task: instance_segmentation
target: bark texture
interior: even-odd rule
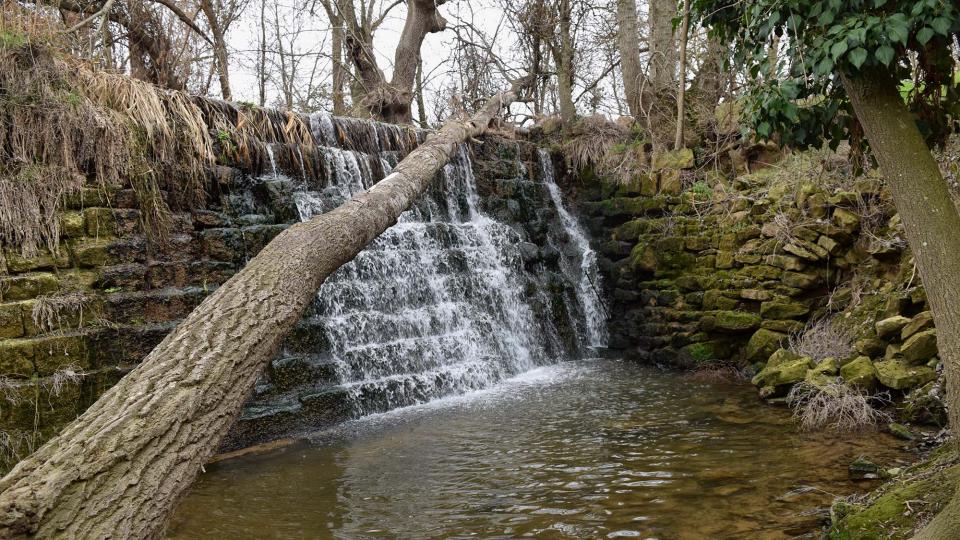
[[[395,52],[392,78],[388,81],[378,66],[373,48],[373,33],[384,20],[386,12],[376,19],[369,10],[374,4],[361,3],[359,16],[353,0],[335,0],[340,17],[347,26],[346,45],[353,63],[359,86],[362,90],[362,96],[354,95],[354,102],[373,117],[386,122],[407,124],[412,121],[412,106],[417,69],[421,61],[421,46],[427,34],[440,32],[446,29],[447,22],[439,12],[438,8],[446,0],[411,0],[406,4],[407,13],[404,26]]]
[[[938,331],[938,348],[945,370],[950,424],[955,431],[960,424],[960,285],[960,215],[953,203],[939,168],[898,91],[896,83],[888,74],[874,70],[856,75],[843,74],[842,80],[893,196],[894,202],[903,222],[908,240],[922,280]],[[954,539],[960,523],[960,503],[955,499],[916,537],[926,540]]]
[[[636,119],[641,118],[643,113],[642,92],[644,81],[640,58],[638,19],[636,5],[636,0],[617,0],[617,43],[620,55],[620,64],[626,99],[630,114]]]
[[[437,171],[449,161],[459,143],[485,132],[504,107],[516,99],[521,84],[492,98],[469,121],[450,121],[398,164],[390,176],[333,211],[288,228],[265,247],[246,267],[207,298],[132,371],[59,435],[15,467],[0,483],[0,538],[156,538],[162,536],[169,515],[182,494],[189,487],[239,413],[261,369],[275,355],[285,334],[292,328],[327,277],[391,225],[426,190]]]

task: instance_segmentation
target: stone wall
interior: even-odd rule
[[[108,192],[98,187],[94,178],[80,194],[70,198],[59,213],[62,238],[60,252],[26,259],[16,249],[2,249],[0,268],[0,470],[4,470],[59,431],[136,364],[193,308],[235,273],[278,233],[299,219],[291,194],[294,187],[291,179],[249,176],[236,168],[222,166],[212,173],[205,208],[174,211],[168,242],[161,244],[147,238],[136,193],[130,186]],[[493,140],[481,146],[473,145],[478,188],[488,211],[521,229],[531,245],[524,252],[528,266],[556,262],[557,252],[538,247],[547,232],[550,210],[543,184],[536,182],[536,148],[530,144]],[[303,375],[289,359],[277,358],[260,387],[280,392],[292,389]],[[306,319],[289,339],[291,350],[317,336]],[[257,438],[278,436],[292,427],[286,423],[264,431],[260,421],[255,429]],[[569,294],[561,280],[554,280],[558,295]],[[561,302],[551,317],[565,319]],[[233,441],[239,445],[245,428],[241,425]],[[255,418],[258,411],[249,408],[247,418]]]
[[[720,174],[692,171],[692,156],[672,161],[690,169],[672,169],[638,177],[631,185],[614,185],[592,178],[579,179],[579,209],[593,228],[612,304],[611,347],[627,357],[657,364],[691,368],[718,363],[743,367],[757,375],[754,379],[764,397],[781,398],[792,384],[804,380],[824,383],[841,378],[868,391],[890,390],[896,395],[924,385],[923,395],[939,392],[933,385],[938,376],[936,337],[921,285],[888,194],[876,176],[856,178],[819,155],[796,154],[776,167],[731,179]],[[810,333],[815,321],[828,321],[847,344],[836,344],[837,358],[811,358],[789,341]]]

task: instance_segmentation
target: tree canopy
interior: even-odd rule
[[[746,68],[749,91],[743,99],[745,123],[754,127],[761,138],[779,136],[781,144],[802,148],[821,145],[825,140],[835,146],[846,139],[854,143],[863,136],[846,95],[835,74],[887,70],[894,79],[901,81],[901,93],[918,119],[918,125],[929,143],[940,144],[957,128],[960,115],[960,89],[950,46],[960,29],[960,12],[954,3],[943,0],[902,1],[886,0],[761,0],[750,2],[723,0],[694,0],[693,13],[719,37],[735,44],[734,63]],[[780,51],[786,66],[770,66],[780,55],[770,53],[771,42],[783,44]],[[761,79],[760,74],[776,70],[777,77]]]

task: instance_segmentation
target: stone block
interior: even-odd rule
[[[59,280],[53,273],[30,273],[4,277],[0,277],[0,301],[13,301],[30,299],[41,295],[55,292],[59,287]]]
[[[809,307],[799,302],[777,301],[764,302],[761,306],[761,315],[763,318],[778,319],[794,319],[805,316],[810,312]]]
[[[911,364],[921,364],[938,355],[937,336],[937,329],[932,329],[916,333],[905,341],[900,349],[900,353],[903,357],[905,361]]]
[[[681,172],[678,170],[667,169],[660,172],[659,175],[659,192],[663,195],[679,195],[682,190]]]
[[[655,171],[660,171],[666,169],[678,170],[694,168],[695,163],[694,154],[692,150],[687,148],[683,148],[678,150],[655,152],[651,158],[651,168]]]
[[[893,336],[898,336],[906,325],[910,323],[910,319],[899,315],[895,315],[876,322],[875,329],[878,337],[882,339],[887,339]]]
[[[751,313],[736,311],[721,311],[716,314],[715,328],[732,332],[746,332],[755,330],[760,328],[761,316]]]
[[[869,357],[861,356],[846,364],[840,370],[840,375],[847,384],[863,389],[867,391],[871,391],[876,387],[877,381],[877,369]]]
[[[880,383],[889,388],[897,390],[903,390],[923,385],[936,379],[937,377],[935,369],[924,366],[911,366],[905,361],[893,359],[894,360],[886,360],[875,364],[878,379]]]
[[[765,260],[766,264],[772,266],[786,270],[793,271],[800,271],[804,270],[806,266],[803,261],[796,257],[785,255],[768,255]]]
[[[22,337],[25,332],[22,316],[21,304],[17,303],[8,303],[6,304],[0,304],[0,339],[5,339]]]
[[[925,311],[915,316],[908,324],[904,326],[901,332],[901,340],[905,341],[918,332],[930,328],[934,328],[934,322],[932,314],[930,311]]]
[[[761,323],[761,328],[777,332],[789,334],[793,334],[801,332],[804,330],[805,326],[803,322],[792,320],[772,320],[766,319]]]
[[[40,270],[52,270],[56,268],[66,268],[71,264],[66,250],[61,249],[55,254],[44,248],[34,257],[24,257],[17,251],[7,251],[5,257],[8,270],[14,273],[19,273]]]
[[[832,218],[832,221],[838,228],[846,233],[851,234],[855,232],[859,228],[861,220],[860,216],[844,208],[835,208]]]
[[[75,211],[65,211],[58,214],[61,236],[65,238],[76,238],[84,235],[85,230],[83,213]]]
[[[806,290],[816,288],[821,282],[820,277],[815,274],[787,271],[783,273],[782,279],[783,283],[789,287]]]
[[[750,363],[754,363],[767,361],[771,355],[783,346],[787,339],[786,334],[761,328],[755,332],[746,345],[745,354],[745,360]]]
[[[0,341],[0,373],[6,376],[31,377],[34,373],[34,366],[33,362],[34,354],[34,348],[32,340],[24,339],[6,339]]]

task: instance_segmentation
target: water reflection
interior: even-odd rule
[[[887,465],[902,457],[893,440],[881,435],[851,439],[798,436],[786,411],[760,405],[749,386],[694,381],[687,377],[609,360],[547,367],[489,391],[354,422],[316,437],[316,442],[264,456],[236,459],[210,467],[180,507],[170,531],[173,538],[412,538],[631,538],[689,539],[744,538],[776,539],[816,533],[832,496],[872,486],[848,481],[846,467],[860,453]]]

